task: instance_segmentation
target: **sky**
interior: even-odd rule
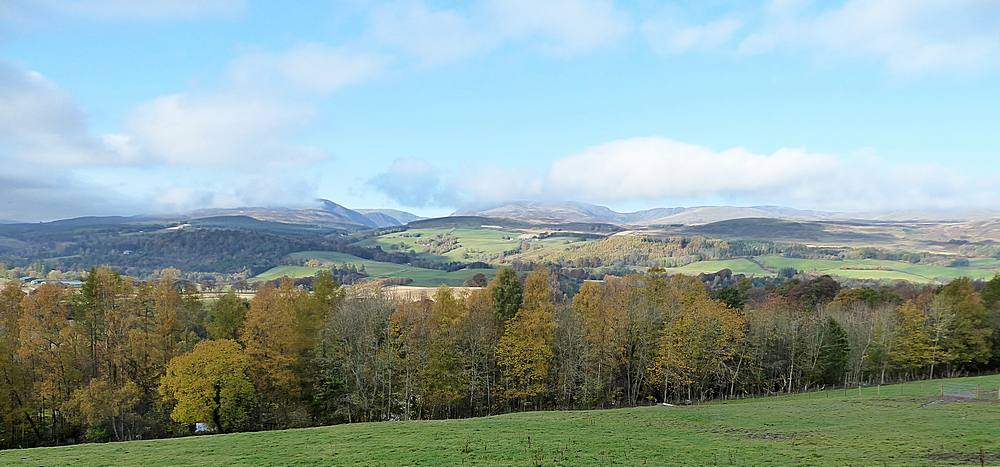
[[[432,216],[508,200],[570,200],[602,204],[618,210],[704,205],[773,205],[837,211],[955,210],[1000,208],[1000,0],[695,1],[603,0],[366,1],[122,0],[1,0],[0,15],[0,220],[36,221],[78,216],[178,213],[200,208],[250,206],[307,206],[322,197],[353,208],[398,208]]]

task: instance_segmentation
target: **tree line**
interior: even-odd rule
[[[395,297],[372,285],[338,286],[329,272],[318,273],[307,290],[288,281],[263,286],[250,301],[231,293],[208,303],[183,287],[170,270],[154,280],[137,284],[105,267],[92,270],[79,291],[46,283],[28,294],[12,283],[0,290],[0,446],[11,447],[179,436],[192,433],[197,425],[218,432],[276,429],[348,422],[467,417],[522,410],[625,407],[660,402],[688,403],[711,399],[798,392],[824,387],[882,383],[1000,369],[1000,277],[982,285],[962,278],[940,287],[844,288],[830,277],[794,280],[757,288],[750,281],[712,290],[696,277],[665,275],[662,270],[585,282],[574,296],[559,294],[555,275],[541,267],[522,276],[512,269],[500,269],[487,287],[462,294],[442,286],[430,300]]]

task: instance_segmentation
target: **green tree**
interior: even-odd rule
[[[180,423],[191,424],[202,422],[212,424],[220,433],[248,429],[255,400],[254,387],[249,378],[251,367],[250,359],[234,340],[213,340],[199,343],[191,352],[174,358],[170,361],[165,376],[161,379],[160,394],[174,405],[170,418]]]
[[[997,275],[987,283],[981,293],[983,303],[987,310],[989,324],[992,331],[991,340],[991,354],[990,363],[992,367],[996,368],[1000,367],[1000,275]]]
[[[241,298],[232,289],[229,292],[222,296],[209,307],[208,320],[206,327],[210,337],[214,339],[227,339],[234,340],[238,339],[240,330],[246,318],[247,311],[249,307],[249,303]]]
[[[816,369],[817,382],[825,384],[836,384],[843,381],[844,375],[847,369],[850,350],[850,346],[847,333],[839,323],[831,315],[822,325],[822,338],[817,358]]]
[[[495,279],[489,284],[489,289],[492,296],[498,318],[501,323],[505,323],[516,315],[522,304],[522,287],[517,274],[512,268],[500,268],[497,272]]]
[[[946,364],[951,372],[964,368],[973,367],[987,362],[991,354],[990,337],[993,331],[988,324],[988,317],[986,308],[974,288],[971,280],[967,278],[959,278],[943,287],[934,299],[931,305],[937,316],[944,317],[943,321],[946,325],[939,342],[942,357],[941,361]]]

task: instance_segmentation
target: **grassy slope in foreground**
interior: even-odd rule
[[[1000,400],[934,401],[940,385],[997,391],[1000,375],[914,383],[858,390],[835,390],[807,394],[715,403],[689,407],[651,407],[595,411],[533,412],[463,420],[367,423],[308,429],[7,451],[0,453],[0,465],[104,464],[123,465],[311,464],[333,465],[466,464],[495,465],[663,464],[780,465],[941,465],[942,461],[977,464],[980,451],[994,461],[1000,456]]]
[[[351,264],[358,266],[364,265],[367,274],[373,278],[410,278],[414,281],[411,286],[436,287],[441,285],[460,286],[469,278],[478,273],[483,273],[490,277],[494,275],[493,269],[464,269],[451,272],[433,269],[422,268],[392,263],[369,260],[343,253],[326,251],[306,251],[293,253],[289,256],[295,259],[316,259],[342,265]],[[314,275],[322,268],[283,265],[272,268],[254,277],[252,281],[274,280],[286,276],[292,278],[309,277]]]

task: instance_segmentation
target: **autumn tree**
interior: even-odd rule
[[[500,336],[500,324],[494,306],[492,296],[487,289],[473,290],[466,298],[465,303],[468,314],[462,325],[460,340],[459,344],[464,357],[465,391],[471,415],[491,413],[496,397],[497,374],[496,351]]]
[[[505,388],[505,397],[512,401],[526,401],[542,395],[547,391],[547,379],[553,355],[552,345],[554,340],[555,323],[549,274],[547,269],[542,268],[534,271],[528,275],[525,283],[523,305],[507,324],[497,348],[497,358]]]
[[[70,397],[72,392],[84,379],[83,369],[88,361],[87,340],[68,318],[71,312],[69,304],[69,292],[60,286],[45,284],[23,298],[21,306],[22,311],[19,321],[18,358],[23,370],[27,372],[33,382],[30,398],[38,413],[44,414],[49,423],[46,430],[50,436],[58,439],[68,433],[61,407]],[[26,401],[26,397],[22,395],[19,399]]]
[[[949,372],[986,363],[990,359],[991,351],[989,339],[993,332],[988,323],[988,315],[985,306],[968,278],[959,278],[943,287],[930,305],[942,328],[938,333],[937,345],[940,350],[940,361],[948,366]]]
[[[464,301],[455,297],[451,289],[443,285],[435,293],[428,322],[428,361],[421,377],[428,383],[425,394],[426,401],[432,413],[451,413],[451,406],[465,395],[462,386],[464,365],[466,360],[460,351],[460,342],[463,323],[468,314]]]
[[[740,313],[717,301],[703,297],[685,304],[678,315],[665,325],[659,340],[659,350],[652,365],[652,371],[657,375],[663,391],[663,398],[666,400],[671,389],[679,396],[684,389],[689,400],[693,397],[692,391],[696,392],[699,399],[703,399],[710,393],[712,379],[726,373],[724,368],[734,358],[743,335],[744,322]]]
[[[136,408],[140,400],[140,388],[131,381],[121,385],[114,385],[102,378],[91,379],[87,385],[74,390],[68,400],[62,404],[62,410],[70,415],[70,420],[86,427],[85,436],[89,441],[105,441],[109,439],[117,441],[136,439],[138,433]]]
[[[213,340],[199,343],[192,352],[176,357],[171,360],[161,381],[160,394],[173,404],[171,419],[189,425],[202,422],[209,423],[221,433],[247,429],[250,425],[255,398],[254,387],[250,379],[251,359],[234,340]]]
[[[18,356],[20,334],[21,306],[25,294],[17,282],[8,282],[0,291],[0,424],[0,439],[3,447],[12,447],[29,440],[32,435],[36,438],[40,438],[39,423],[35,418],[29,405],[29,397],[32,393],[31,382]]]
[[[301,388],[298,370],[301,353],[309,345],[299,333],[296,309],[303,293],[296,289],[290,280],[284,279],[278,288],[268,283],[260,288],[252,301],[239,337],[253,368],[254,383],[259,399],[262,418],[261,422],[270,425],[287,422],[301,394]]]
[[[603,286],[597,282],[585,282],[573,299],[572,308],[582,330],[583,337],[586,342],[585,368],[583,388],[583,398],[591,403],[601,403],[608,400],[608,391],[612,385],[613,373],[617,367],[618,341],[620,331],[617,327],[621,322],[616,315],[615,310],[604,298]]]
[[[922,368],[927,368],[932,362],[934,358],[934,351],[930,334],[926,324],[926,317],[911,299],[903,304],[898,311],[896,341],[890,356],[890,362],[896,368],[906,373],[912,373]]]

